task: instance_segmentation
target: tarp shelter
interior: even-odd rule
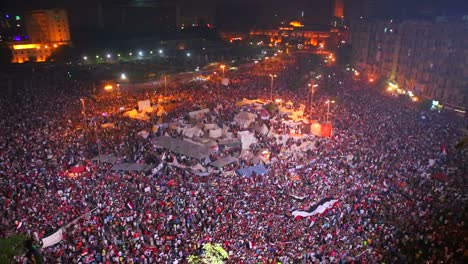
[[[212,166],[219,168],[221,168],[227,165],[238,161],[238,158],[236,158],[231,156],[227,156],[229,157],[222,158],[215,161],[209,164]]]
[[[204,133],[200,128],[196,127],[192,127],[190,128],[184,129],[183,135],[186,137],[191,138],[196,137],[200,137],[204,135]]]
[[[240,139],[236,138],[226,138],[228,139],[223,139],[219,140],[219,145],[221,145],[229,147],[234,147],[242,144]]]
[[[268,173],[268,172],[267,168],[263,165],[257,165],[255,166],[248,167],[241,169],[237,170],[236,173],[241,176],[248,177],[249,177],[254,173],[258,175],[264,175]]]
[[[142,138],[147,139],[149,135],[149,132],[145,131],[147,130],[143,130],[137,133],[137,134],[142,137]]]
[[[257,103],[262,104],[264,103],[264,101],[259,99],[254,99],[250,100],[246,98],[243,98],[243,100],[236,103],[236,106],[241,106],[253,104]]]
[[[257,143],[257,139],[255,137],[254,133],[250,131],[242,131],[238,132],[238,137],[240,140],[242,145],[242,149],[249,149],[250,145],[256,143]]]
[[[105,124],[101,124],[101,128],[114,128],[115,127],[114,123],[103,123]]]
[[[242,111],[234,117],[234,121],[242,127],[245,128],[249,126],[251,122],[252,122],[256,119],[257,115],[253,113]]]
[[[84,166],[73,166],[75,167],[71,167],[68,171],[71,173],[80,174],[78,173],[83,173],[86,169],[86,167]]]
[[[222,134],[223,130],[220,128],[216,129],[214,129],[209,131],[209,137],[212,138],[216,139],[222,136]]]
[[[121,163],[119,164],[114,164],[111,169],[113,171],[134,171],[138,172],[151,170],[154,166],[143,163]]]
[[[223,78],[221,82],[222,85],[227,86],[229,85],[230,80],[227,78]]]
[[[219,128],[217,124],[204,124],[204,128],[205,130],[209,130],[218,129]]]
[[[154,144],[165,148],[173,152],[192,158],[199,160],[204,160],[209,158],[209,149],[205,147],[189,142],[167,136],[162,136],[154,140]]]
[[[332,127],[331,123],[321,124],[317,122],[311,124],[311,128],[310,131],[313,135],[321,137],[331,137],[332,133]]]
[[[138,107],[139,111],[142,111],[144,112],[148,109],[146,108],[151,108],[151,104],[150,100],[144,100],[142,101],[138,101]],[[152,112],[152,109],[151,110]]]
[[[115,157],[111,155],[99,155],[95,157],[90,160],[97,162],[98,161],[102,163],[106,163],[113,164],[117,162],[120,158],[119,157]]]
[[[204,115],[210,111],[207,107],[206,109],[204,109],[196,111],[189,112],[189,116],[192,118],[197,119],[201,119]]]

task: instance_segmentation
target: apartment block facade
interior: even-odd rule
[[[377,78],[391,80],[395,82],[403,89],[414,93],[424,98],[439,100],[444,104],[453,107],[466,109],[468,104],[468,21],[460,19],[454,20],[441,19],[436,21],[404,21],[398,22],[391,20],[377,20],[372,21],[359,19],[354,21],[351,26],[352,61],[355,68],[370,78]]]

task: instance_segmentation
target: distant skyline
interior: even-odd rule
[[[159,3],[180,4],[180,18],[199,18],[220,28],[245,29],[257,25],[273,25],[293,19],[299,19],[303,13],[307,22],[315,24],[328,24],[332,11],[332,0],[79,0],[5,0],[1,8],[5,11],[24,10],[47,8],[65,8],[69,14],[71,28],[78,30],[85,28],[89,29],[98,28],[97,10],[98,2],[102,2],[104,6],[123,5],[131,4],[135,6],[153,5]],[[468,14],[468,0],[344,0],[345,6],[345,16],[364,14],[372,11],[373,16],[382,17],[409,18],[424,15],[432,16],[439,15]],[[372,10],[367,10],[370,5]]]

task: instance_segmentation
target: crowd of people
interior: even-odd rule
[[[290,54],[236,73],[226,73],[232,84],[222,87],[216,82],[170,84],[171,101],[166,107],[168,114],[162,117],[153,116],[147,121],[125,118],[119,109],[130,109],[140,100],[150,98],[155,101],[159,94],[122,91],[115,95],[88,97],[83,105],[76,95],[51,95],[47,97],[33,97],[19,104],[8,101],[1,101],[0,166],[0,205],[2,212],[0,236],[7,236],[13,232],[26,234],[40,243],[41,239],[63,227],[63,240],[56,245],[39,250],[46,263],[187,263],[189,255],[201,255],[204,243],[220,244],[229,254],[228,263],[463,263],[468,259],[466,213],[466,157],[453,147],[462,134],[463,120],[449,114],[418,110],[403,101],[382,95],[336,68],[324,68],[311,104],[307,87],[288,87],[292,80],[310,77],[308,61],[302,55]],[[255,132],[259,141],[251,149],[269,149],[270,155],[266,175],[255,174],[248,178],[227,172],[254,165],[252,160],[243,158],[221,171],[211,170],[210,175],[200,176],[172,163],[193,163],[191,159],[154,146],[153,140],[161,135],[182,136],[168,126],[154,132],[153,125],[183,120],[189,123],[188,112],[206,107],[212,109],[199,123],[226,123],[234,134],[243,129],[231,121],[240,110],[236,103],[244,97],[268,100],[271,95],[270,78],[261,72],[278,75],[274,85],[274,96],[293,103],[311,105],[307,113],[322,121],[328,116],[333,125],[332,138],[306,137],[292,137],[281,141]],[[110,170],[112,164],[94,163],[90,160],[100,152],[122,157],[122,161],[163,165],[158,173],[115,172]],[[333,198],[339,201],[334,207],[319,216],[301,218],[292,217],[291,210],[308,208],[323,198]],[[314,148],[300,155],[284,155],[286,151],[306,140],[314,141]],[[212,153],[211,160],[243,152],[239,146]],[[340,92],[333,95],[336,103],[328,109],[324,103],[332,98],[327,89],[332,86]],[[249,129],[264,124],[268,127],[278,127],[267,120],[257,119]],[[72,175],[69,170],[76,166],[86,166],[86,171]],[[140,130],[152,131],[147,139],[137,135]],[[113,129],[102,129],[99,124],[114,123]],[[288,130],[276,131],[288,137]],[[442,181],[433,175],[445,175]],[[24,257],[17,257],[18,262],[24,261]]]

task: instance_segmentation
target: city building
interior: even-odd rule
[[[13,54],[12,63],[22,63],[30,61],[35,62],[42,62],[47,60],[51,55],[55,49],[62,45],[69,45],[71,41],[70,33],[68,23],[68,19],[66,11],[62,9],[51,9],[47,10],[38,10],[27,12],[25,15],[26,34],[27,38],[22,41],[12,41],[8,42]]]
[[[29,40],[29,36],[26,33],[26,28],[24,22],[24,17],[20,14],[6,13],[2,13],[0,16],[0,41],[5,42],[21,41],[25,41]]]
[[[405,92],[424,98],[437,100],[446,106],[458,109],[466,109],[468,89],[468,71],[465,67],[468,63],[468,54],[466,50],[468,43],[468,22],[460,19],[439,19],[435,21],[415,21],[407,20],[400,22],[389,20],[371,20],[360,19],[352,21],[351,28],[352,61],[355,68],[365,77],[371,79],[383,79],[388,80]]]

